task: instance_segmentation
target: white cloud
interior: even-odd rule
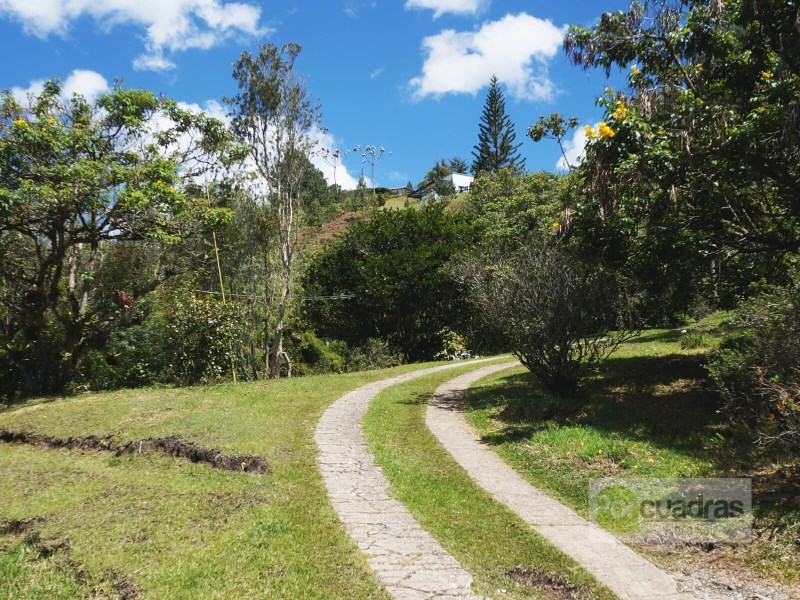
[[[76,69],[62,82],[62,100],[68,100],[75,94],[83,96],[89,103],[93,103],[96,98],[110,89],[108,81],[96,71]],[[45,80],[33,80],[26,88],[14,87],[10,90],[13,97],[23,106],[27,105],[29,96],[35,96],[43,92]]]
[[[566,161],[563,155],[560,157],[555,166],[557,171],[569,171],[568,164],[575,168],[582,160],[585,153],[585,148],[587,141],[587,135],[584,127],[582,126],[574,130],[571,138],[564,141],[564,152],[566,155]],[[596,131],[600,123],[597,123],[593,126]]]
[[[557,27],[550,20],[543,20],[524,13],[516,15],[509,14],[499,20],[486,23],[476,32],[459,32],[449,29],[423,39],[423,46],[426,56],[421,75],[409,81],[415,98],[436,97],[452,93],[476,94],[486,84],[494,73],[513,97],[529,100],[550,100],[556,94],[555,86],[547,74],[547,63],[558,53],[566,29]]]
[[[405,183],[409,181],[409,178],[407,174],[408,173],[396,171],[392,170],[394,171],[390,171],[388,175],[390,180],[396,182]]]
[[[405,9],[430,9],[434,11],[434,19],[446,13],[461,14],[475,14],[486,5],[488,5],[489,0],[406,0]]]
[[[328,132],[317,127],[311,131],[311,136],[317,143],[317,151],[311,158],[312,164],[322,172],[329,185],[334,184],[334,165],[324,159],[326,149],[331,155],[337,146],[335,138]],[[350,174],[342,160],[340,159],[335,170],[335,181],[342,189],[347,190],[356,189],[358,182],[358,178]]]
[[[175,67],[175,63],[167,59],[161,54],[144,54],[135,58],[133,62],[133,68],[138,71],[164,71],[172,69]]]
[[[143,70],[164,70],[174,67],[173,63],[164,57],[164,52],[176,52],[194,48],[208,49],[237,34],[264,35],[268,30],[260,26],[261,9],[256,5],[243,2],[226,2],[222,0],[0,0],[0,14],[20,20],[26,32],[42,37],[52,34],[64,35],[72,22],[82,18],[91,18],[107,31],[119,24],[132,24],[144,27],[146,52],[134,60],[134,67]]]
[[[384,71],[386,67],[382,66],[371,71],[369,75],[370,79],[375,79],[381,75]]]

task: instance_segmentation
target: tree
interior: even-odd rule
[[[103,346],[115,326],[126,321],[138,299],[152,291],[171,274],[159,250],[189,236],[201,222],[223,222],[230,214],[209,207],[204,196],[196,196],[182,184],[199,176],[230,149],[232,140],[220,121],[182,110],[175,102],[142,90],[127,90],[119,86],[92,105],[78,95],[64,101],[59,81],[48,81],[39,95],[29,97],[29,106],[22,106],[7,92],[0,99],[0,293],[0,299],[7,312],[2,337],[13,372],[8,386],[30,394],[59,392],[70,382],[90,348]],[[135,262],[129,263],[127,272],[140,272],[142,279],[132,280],[105,269],[105,263],[127,245],[136,245],[155,256],[147,270],[137,271]]]
[[[579,119],[575,117],[564,118],[560,113],[553,113],[547,117],[540,116],[539,120],[529,128],[527,134],[534,142],[538,142],[545,138],[555,140],[560,148],[566,169],[571,171],[574,166],[570,164],[569,160],[566,153],[563,140],[567,133],[577,127],[579,123]]]
[[[522,144],[514,144],[516,137],[513,124],[505,111],[505,101],[496,76],[492,76],[489,89],[480,121],[478,142],[472,153],[474,160],[472,167],[473,173],[477,174],[481,172],[496,173],[505,168],[515,172],[525,172],[525,160],[519,154],[518,150]]]
[[[566,228],[565,207],[569,190],[569,177],[546,172],[531,173],[523,176],[515,175],[506,169],[494,175],[482,174],[475,179],[469,199],[466,205],[482,233],[480,243],[489,254],[497,251],[512,252],[531,242],[563,235]]]
[[[800,128],[796,125],[800,107],[800,72],[797,49],[800,36],[795,24],[800,12],[796,2],[702,1],[663,1],[632,4],[628,11],[604,14],[597,25],[590,28],[572,27],[563,44],[571,61],[583,68],[628,70],[627,87],[619,91],[609,90],[600,101],[607,114],[597,130],[587,127],[589,141],[580,172],[587,197],[575,219],[599,251],[617,254],[622,240],[628,262],[655,284],[682,278],[682,292],[675,296],[686,302],[699,292],[713,305],[730,307],[746,294],[753,280],[785,281],[787,268],[800,252]]]
[[[468,166],[465,160],[459,156],[454,156],[448,161],[448,165],[452,172],[466,174],[468,170]]]
[[[451,167],[450,167],[444,159],[436,161],[433,167],[429,170],[420,186],[431,186],[439,197],[455,196],[456,191],[453,183],[445,178],[453,172]]]
[[[272,44],[259,46],[257,56],[245,51],[234,64],[234,74],[240,93],[226,101],[233,111],[232,129],[239,139],[246,143],[266,200],[272,205],[277,222],[280,264],[280,280],[270,361],[271,377],[280,377],[281,362],[284,358],[283,339],[294,280],[294,264],[300,226],[303,185],[310,164],[309,157],[315,145],[309,131],[319,120],[318,108],[313,105],[303,84],[294,71],[295,60],[301,49],[299,45],[291,43],[278,48]]]
[[[442,269],[450,258],[466,247],[473,235],[472,227],[465,217],[446,213],[442,204],[431,204],[416,210],[378,212],[370,220],[356,222],[336,241],[325,247],[311,260],[302,285],[307,296],[327,299],[304,302],[305,315],[320,336],[342,339],[353,345],[362,345],[372,338],[386,339],[392,350],[400,352],[407,361],[433,358],[441,345],[438,333],[445,327],[457,330],[459,322],[465,316],[458,292]]]
[[[569,397],[577,391],[587,370],[611,354],[636,329],[633,305],[624,288],[613,274],[581,262],[559,244],[549,243],[524,248],[508,256],[499,255],[487,260],[485,254],[462,259],[454,269],[456,278],[468,292],[466,296],[487,330],[494,330],[501,335],[505,344],[538,379],[547,391],[562,397]]]

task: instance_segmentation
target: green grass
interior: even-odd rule
[[[387,198],[385,202],[381,208],[384,210],[397,209],[403,209],[412,206],[418,206],[419,202],[417,199],[406,196],[398,196]]]
[[[522,367],[492,375],[478,382],[466,395],[467,420],[487,443],[529,481],[588,517],[588,490],[591,479],[603,477],[713,477],[740,476],[753,477],[755,529],[760,538],[755,543],[727,549],[726,559],[758,574],[794,584],[800,583],[800,549],[796,544],[800,530],[800,481],[789,481],[800,465],[799,457],[779,457],[758,453],[753,446],[738,439],[721,413],[718,398],[712,391],[703,366],[709,351],[719,344],[727,315],[717,314],[685,328],[647,331],[622,346],[588,383],[581,397],[568,402],[545,394]],[[659,555],[660,550],[646,547],[641,550]]]
[[[135,585],[146,598],[335,598],[387,598],[364,559],[340,525],[328,501],[317,467],[313,433],[321,411],[340,395],[363,384],[420,367],[409,365],[381,371],[196,388],[130,390],[27,403],[0,413],[0,428],[34,431],[54,436],[113,435],[121,441],[177,434],[192,442],[230,452],[264,456],[273,470],[268,476],[222,471],[154,454],[114,457],[108,453],[69,451],[0,443],[0,522],[40,517],[28,533],[0,533],[0,598],[83,597],[111,590],[120,578]],[[44,551],[55,539],[69,542],[50,554]]]
[[[474,588],[478,594],[506,598],[554,597],[542,594],[529,587],[519,587],[507,573],[516,567],[525,566],[560,577],[576,587],[580,598],[614,598],[613,594],[601,587],[570,559],[546,542],[525,523],[479,488],[441,446],[427,428],[424,421],[427,401],[438,386],[461,373],[476,368],[472,366],[448,371],[389,388],[380,393],[371,405],[365,418],[365,433],[370,446],[391,484],[392,494],[407,506],[424,528],[432,534],[474,577]]]

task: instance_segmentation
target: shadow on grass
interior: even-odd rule
[[[644,331],[638,336],[625,342],[628,344],[636,344],[660,342],[673,343],[678,342],[683,334],[678,330],[658,330],[653,332]]]
[[[468,396],[469,409],[496,408],[495,419],[503,425],[502,429],[484,440],[491,444],[500,444],[521,439],[545,428],[582,425],[618,434],[631,439],[647,440],[655,445],[689,453],[701,451],[704,443],[722,425],[719,413],[720,401],[707,387],[702,356],[669,355],[658,357],[612,358],[603,365],[601,372],[592,377],[580,395],[570,399],[557,398],[547,394],[538,386],[533,376],[527,373],[505,377],[499,397],[497,387],[474,388]]]
[[[482,438],[487,444],[498,445],[529,439],[538,431],[563,427],[583,426],[615,434],[628,439],[645,441],[655,446],[709,461],[713,464],[713,476],[752,477],[757,516],[767,522],[784,523],[800,514],[800,459],[755,448],[751,441],[733,433],[723,412],[720,397],[711,389],[704,366],[704,356],[672,354],[658,357],[622,357],[609,359],[589,382],[580,397],[567,400],[554,397],[544,392],[530,373],[520,373],[507,376],[492,385],[472,388],[466,399],[468,410],[494,409],[492,418],[502,426],[499,430]],[[715,437],[719,443],[708,444]]]

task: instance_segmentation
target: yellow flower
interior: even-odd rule
[[[770,70],[768,70],[761,73],[762,78],[763,78],[767,80],[771,79],[774,77],[774,73]]]
[[[586,125],[584,128],[585,133],[587,138],[591,139],[596,137],[597,133],[590,125]]]
[[[701,64],[696,64],[695,67],[694,66],[696,72],[701,73],[703,70],[703,65]]]
[[[605,123],[604,122],[599,124],[598,128],[600,136],[604,138],[612,138],[617,134],[614,130]]]
[[[18,118],[11,123],[16,126],[22,126],[26,124],[27,123],[25,119],[21,118]]]
[[[554,229],[558,229],[560,227],[560,223],[556,222],[554,222],[553,221],[552,226]],[[581,445],[583,445],[583,442],[581,442]]]
[[[628,113],[628,109],[623,102],[619,102],[616,109],[612,114],[611,117],[618,121],[623,120],[627,117]]]
[[[638,65],[635,64],[631,66],[630,71],[632,76],[638,75],[640,72]]]

